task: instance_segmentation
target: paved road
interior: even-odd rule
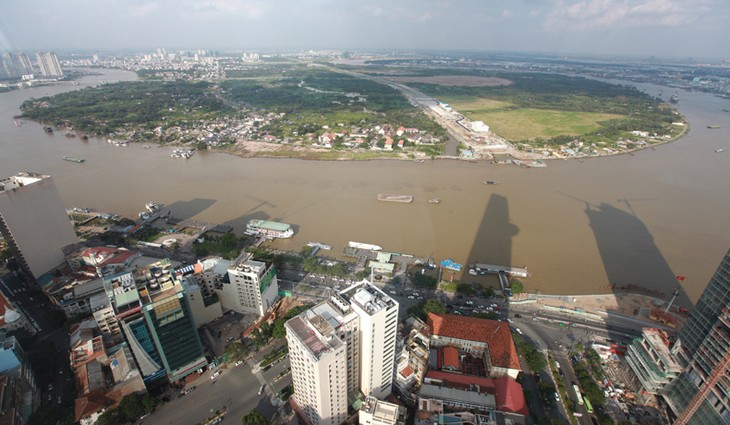
[[[47,323],[44,313],[48,310],[49,303],[44,294],[33,284],[27,284],[19,277],[10,272],[6,272],[0,279],[0,288],[8,300],[26,316],[36,331],[33,340],[34,346],[44,345],[55,353],[54,357],[47,360],[53,365],[53,372],[47,376],[39,376],[36,372],[37,386],[41,393],[41,404],[59,404],[58,399],[63,394],[62,390],[66,381],[70,380],[68,360],[69,348],[69,340],[66,328]],[[33,347],[23,347],[24,351],[31,351]],[[52,384],[52,389],[49,390],[48,384]]]
[[[152,414],[144,420],[143,424],[192,424],[201,422],[211,415],[211,411],[227,408],[227,413],[221,425],[239,425],[242,417],[255,409],[265,416],[270,417],[274,414],[275,410],[267,396],[257,394],[260,386],[259,381],[251,372],[251,368],[244,364],[237,367],[221,368],[222,373],[216,380],[211,380],[212,371],[208,371],[187,387],[197,386],[195,390],[180,398],[176,398],[161,406]]]

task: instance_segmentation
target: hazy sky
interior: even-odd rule
[[[581,53],[730,58],[730,0],[389,0],[43,0],[0,0],[0,50],[80,50],[151,49],[157,47],[195,49],[204,48],[253,50],[260,49],[381,49],[406,50],[451,49],[485,51],[519,51],[557,53]]]

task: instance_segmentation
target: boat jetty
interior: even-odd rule
[[[85,162],[85,159],[72,157],[68,156],[63,156],[62,159],[68,161],[72,162],[81,163]]]
[[[414,198],[413,196],[409,195],[383,194],[378,194],[377,199],[379,201],[390,202],[409,203],[413,202]]]
[[[307,246],[314,248],[316,248],[326,250],[331,250],[332,248],[333,247],[329,245],[316,242],[309,242],[308,241]]]

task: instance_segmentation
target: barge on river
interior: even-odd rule
[[[414,198],[413,196],[409,195],[383,194],[378,194],[377,199],[379,201],[390,202],[409,203],[413,202]]]
[[[254,219],[248,222],[245,233],[251,235],[262,236],[269,239],[280,238],[289,238],[293,236],[294,232],[290,224],[263,220]]]

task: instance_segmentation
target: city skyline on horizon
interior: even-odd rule
[[[356,1],[345,5],[328,0],[271,3],[255,0],[218,0],[174,2],[170,0],[120,2],[108,0],[106,7],[91,7],[83,0],[72,0],[63,4],[41,0],[33,0],[20,4],[8,4],[0,14],[0,51],[44,50],[75,51],[153,49],[157,47],[228,50],[247,48],[258,50],[322,50],[500,52],[513,52],[555,55],[628,56],[730,59],[730,49],[725,42],[730,36],[730,28],[725,23],[730,16],[730,4],[717,0],[581,0],[523,1],[458,2],[401,0],[394,3]]]

